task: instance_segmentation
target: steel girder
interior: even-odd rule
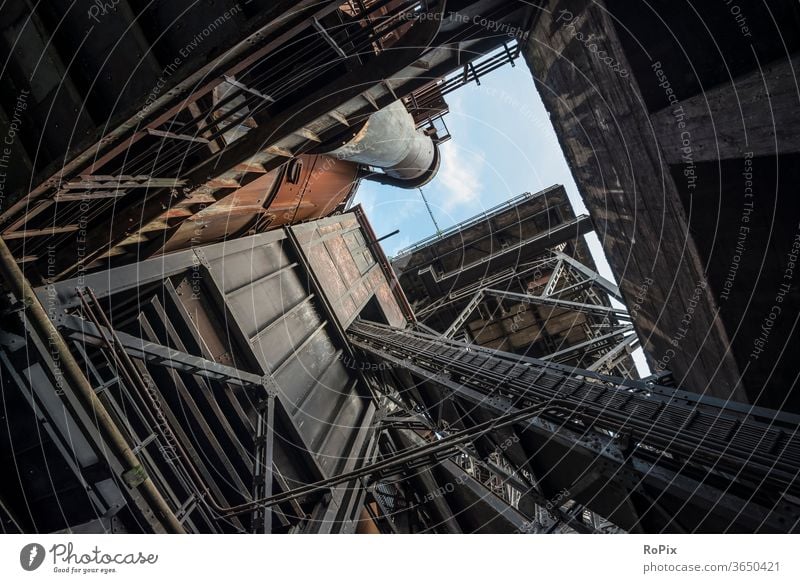
[[[418,390],[436,387],[435,399],[454,399],[490,418],[508,414],[532,403],[567,402],[567,411],[547,412],[514,426],[528,459],[524,460],[547,496],[566,490],[571,498],[627,530],[647,532],[795,532],[799,529],[800,507],[794,500],[800,488],[800,441],[796,434],[800,423],[797,416],[725,402],[664,387],[651,387],[643,383],[628,383],[611,377],[481,349],[421,333],[395,330],[375,324],[355,323],[350,330],[351,341],[369,358],[412,374],[419,382]]]

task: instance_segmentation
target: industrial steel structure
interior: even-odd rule
[[[797,317],[795,205],[785,194],[794,172],[768,173],[770,162],[791,162],[796,151],[792,65],[799,41],[797,5],[774,4],[782,48],[766,15],[753,16],[752,54],[737,44],[724,11],[707,20],[734,58],[730,86],[708,45],[691,56],[707,65],[699,77],[687,74],[673,43],[698,35],[699,26],[670,12],[668,3],[445,1],[367,0],[327,2],[210,1],[201,3],[58,2],[6,2],[0,9],[0,42],[9,54],[0,85],[0,407],[0,525],[2,532],[251,533],[634,533],[800,532],[800,430],[792,355]],[[575,215],[562,185],[517,197],[387,258],[363,209],[352,201],[361,179],[412,189],[433,180],[442,162],[439,146],[452,137],[445,122],[449,93],[522,56],[532,68],[591,215]],[[709,221],[728,220],[739,205],[715,204],[710,191],[739,194],[738,175],[756,169],[747,189],[774,189],[775,221],[739,198],[752,233],[777,229],[765,245],[768,278],[792,277],[777,291],[761,283],[742,289],[716,261],[736,250],[744,266],[754,264],[726,229],[719,246],[707,238]],[[772,302],[788,315],[771,333],[785,335],[786,347],[762,339],[757,357],[744,364],[753,340],[737,339],[738,322],[751,331],[764,315],[737,312],[750,299],[760,309]],[[604,244],[619,286],[599,275],[583,235],[595,230]],[[630,353],[640,342],[656,374],[639,379]],[[778,101],[773,125],[751,124],[771,98]],[[663,15],[680,34],[643,34]],[[590,31],[612,62],[610,66],[582,41]],[[679,122],[690,125],[692,158],[687,159]],[[727,137],[715,146],[707,125],[718,122]],[[639,55],[636,38],[645,38],[649,60]],[[743,95],[740,111],[728,103],[737,90]],[[755,83],[754,57],[767,89]],[[676,118],[676,94],[687,116]],[[740,114],[747,140],[732,119]]]
[[[271,531],[272,512],[262,509],[244,518],[231,510],[253,499],[294,488],[350,471],[374,454],[370,430],[375,410],[369,391],[346,365],[350,351],[342,329],[360,313],[379,309],[398,327],[407,321],[388,283],[391,273],[370,246],[358,213],[342,217],[183,252],[35,290],[47,318],[63,337],[68,351],[54,358],[46,336],[20,311],[10,317],[17,324],[2,337],[4,415],[9,431],[3,435],[5,461],[17,471],[3,483],[4,522],[26,532],[67,529],[144,531],[180,529],[195,532]],[[344,528],[360,515],[363,493],[344,483],[321,497],[305,497],[275,508],[275,528],[311,531]],[[138,461],[134,464],[106,446],[110,433],[117,436]],[[151,479],[163,501],[156,506],[136,494]],[[110,426],[96,427],[90,415],[101,409]],[[72,358],[77,359],[76,381],[65,372]],[[91,392],[92,404],[76,387],[77,381]]]
[[[556,185],[537,193],[525,193],[399,252],[391,262],[420,323],[450,338],[459,337],[482,346],[633,378],[637,375],[630,355],[639,343],[617,285],[598,275],[583,235],[593,229],[587,215],[575,216],[563,186]]]
[[[641,2],[602,0],[587,3],[551,0],[542,9],[523,52],[615,276],[629,304],[636,304],[634,323],[654,371],[672,370],[678,384],[719,397],[800,412],[797,355],[800,344],[800,296],[795,261],[798,247],[797,155],[800,150],[797,71],[800,46],[800,8],[795,1],[717,3],[691,2],[681,9],[668,0]]]
[[[800,468],[799,418],[790,415],[451,340],[444,335],[412,331],[419,325],[359,208],[343,215],[174,254],[32,289],[21,276],[7,249],[3,253],[4,276],[14,283],[0,345],[4,402],[3,456],[13,475],[2,483],[2,522],[6,531],[165,532],[603,532],[792,532],[800,528],[797,475]]]
[[[68,3],[37,4],[31,11],[25,1],[2,6],[3,38],[11,58],[4,80],[0,128],[14,133],[4,174],[0,232],[29,277],[39,281],[64,279],[80,272],[133,262],[159,253],[256,233],[299,221],[326,216],[346,206],[361,176],[407,188],[423,184],[434,176],[439,164],[437,122],[446,106],[440,97],[455,86],[439,80],[462,67],[466,83],[519,54],[513,38],[498,30],[489,33],[480,23],[480,17],[521,30],[533,19],[534,6],[503,2],[464,2],[448,9],[443,1],[373,0],[354,2],[289,2],[216,0],[188,6],[119,2],[112,14],[98,15],[96,3],[85,1],[82,8]],[[504,52],[487,64],[482,57],[500,47]],[[41,54],[42,67],[28,60]]]

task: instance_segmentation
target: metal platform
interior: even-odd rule
[[[418,332],[396,330],[375,323],[358,322],[349,329],[349,336],[366,358],[385,365],[396,378],[396,394],[416,404],[442,432],[441,437],[477,429],[483,443],[474,443],[485,454],[512,440],[505,452],[515,470],[528,472],[533,483],[519,493],[536,505],[552,507],[554,498],[573,500],[630,532],[798,532],[800,528],[800,417],[637,381],[631,381],[490,350]]]

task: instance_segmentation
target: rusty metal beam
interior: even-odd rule
[[[78,231],[80,226],[76,224],[57,227],[48,227],[32,229],[25,229],[17,231],[3,233],[3,238],[7,240],[13,240],[27,238],[31,237],[50,236],[57,234],[69,233]]]
[[[143,127],[156,128],[167,122],[184,109],[212,91],[222,80],[222,74],[235,75],[253,64],[308,27],[308,18],[313,16],[321,18],[337,9],[341,2],[334,1],[322,2],[311,0],[290,1],[284,0],[275,3],[274,13],[279,16],[269,22],[214,60],[187,77],[157,98],[144,116],[140,116],[138,112],[104,135],[103,139],[85,150],[65,165],[60,164],[51,176],[6,210],[0,217],[0,224],[25,208],[29,198],[38,198],[63,181],[65,177],[81,174],[90,174],[146,136],[146,132],[136,130]],[[252,48],[285,26],[290,19],[294,24],[257,49]]]

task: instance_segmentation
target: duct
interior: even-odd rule
[[[383,169],[383,174],[368,174],[364,177],[404,188],[415,188],[424,184],[431,180],[438,170],[439,164],[439,155],[437,146],[430,137],[417,130],[413,119],[401,101],[397,100],[373,114],[351,140],[330,153],[337,158]]]
[[[262,231],[293,223],[327,216],[352,196],[357,186],[358,164],[323,156],[300,155],[284,166],[262,174],[257,178],[240,186],[215,202],[205,205],[191,217],[181,223],[165,240],[162,252],[169,252],[209,243],[232,239],[256,231]],[[254,172],[264,171],[255,166]]]

